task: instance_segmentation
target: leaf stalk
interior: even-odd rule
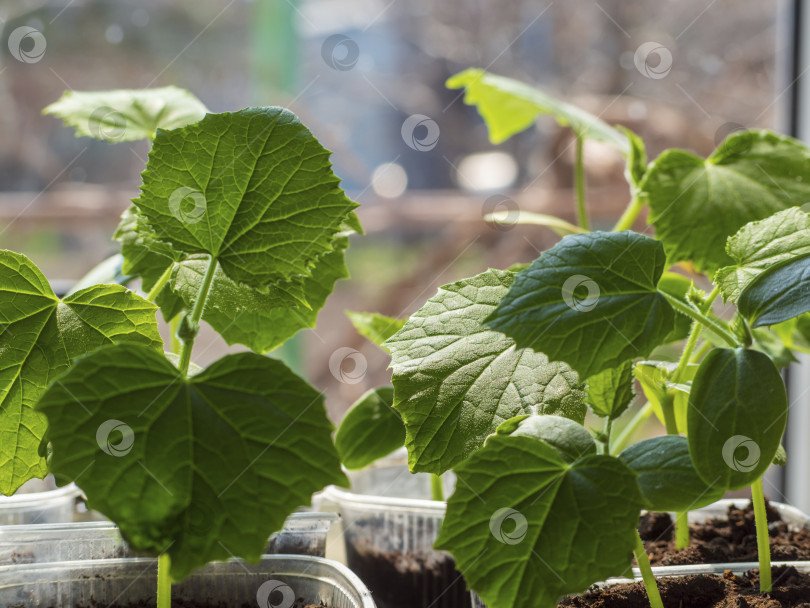
[[[217,267],[218,261],[213,255],[210,260],[202,283],[189,317],[189,323],[192,328],[198,328],[210,289]],[[180,356],[179,370],[184,376],[187,375],[190,362],[191,353],[196,336],[196,331],[192,335],[183,340]]]
[[[762,483],[762,479],[760,478],[751,485],[752,499],[754,509],[760,576],[760,593],[769,593],[772,589],[770,547],[766,509]]]
[[[168,553],[163,553],[158,558],[158,572],[157,595],[157,608],[171,608],[171,583],[170,570],[171,560]]]
[[[577,208],[578,224],[585,230],[590,230],[589,220],[586,207],[585,194],[585,186],[584,155],[583,150],[584,138],[578,134],[576,136],[576,155],[574,173],[576,189]]]
[[[651,608],[664,608],[663,602],[642,540],[636,530],[636,546],[634,550],[634,554],[640,570]]]
[[[719,336],[724,340],[732,347],[738,347],[738,342],[730,332],[723,324],[709,317],[704,313],[675,297],[659,290],[660,294],[665,297],[672,306],[678,311],[689,316]]]

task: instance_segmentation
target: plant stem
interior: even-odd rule
[[[575,180],[576,189],[577,207],[578,222],[581,227],[586,230],[590,230],[589,221],[586,208],[585,195],[585,179],[583,157],[583,148],[584,138],[577,134],[576,139]]]
[[[432,500],[437,501],[444,501],[444,494],[441,476],[436,474],[431,474],[431,492]]]
[[[194,328],[198,328],[217,266],[218,260],[212,256],[205,274],[204,278],[190,314],[190,326]],[[181,348],[179,368],[181,374],[186,375],[189,367],[192,348],[196,337],[196,332],[194,335],[185,339]]]
[[[768,527],[764,495],[761,477],[751,485],[752,499],[754,510],[755,519],[760,576],[760,593],[768,593],[772,590],[770,549]]]
[[[709,329],[725,340],[731,347],[738,347],[737,341],[730,331],[719,322],[709,317],[688,304],[669,294],[659,291],[660,294],[664,296],[675,309],[680,312],[689,316]]]
[[[613,419],[609,416],[605,418],[603,433],[604,437],[604,454],[610,454],[610,442],[613,424]]]
[[[696,363],[700,362],[705,355],[712,349],[713,345],[709,341],[705,341],[696,351],[692,359],[691,363]]]
[[[697,322],[694,323],[686,344],[679,360],[678,365],[673,375],[673,381],[677,383],[680,382],[685,372],[702,331],[703,325]]]
[[[174,266],[173,264],[170,264],[146,296],[147,300],[154,303],[156,298],[169,280]]]
[[[676,534],[676,549],[683,549],[688,547],[690,543],[690,537],[688,519],[688,511],[676,513],[676,524],[675,528]]]
[[[621,452],[639,426],[653,413],[652,404],[648,402],[641,407],[623,429],[621,433],[611,445],[610,453],[615,455]]]
[[[614,226],[613,231],[616,232],[627,230],[631,228],[642,209],[644,205],[643,200],[638,194],[634,192],[631,200],[622,215]]]
[[[158,558],[158,573],[157,596],[157,608],[171,608],[171,579],[169,574],[171,561],[168,553],[163,553]]]
[[[664,608],[663,602],[652,571],[645,547],[638,532],[636,532],[636,546],[634,552],[635,557],[642,575],[644,584],[651,607],[652,608]]]
[[[170,329],[170,349],[173,354],[179,354],[182,347],[182,344],[177,335],[177,331],[181,317],[178,313],[169,323]]]

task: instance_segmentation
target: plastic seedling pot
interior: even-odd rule
[[[470,606],[469,594],[461,574],[456,570],[453,558],[447,553],[433,549],[446,509],[446,503],[430,500],[430,475],[412,474],[407,469],[407,454],[402,450],[362,471],[348,473],[352,486],[350,491],[334,487],[327,488],[320,496],[321,508],[331,505],[340,512],[343,522],[346,563],[369,587],[378,606],[382,608],[412,608],[420,606],[435,608],[465,608]],[[452,480],[445,480],[445,493],[452,491]]]
[[[24,484],[17,493],[11,496],[0,496],[0,525],[8,525],[46,523],[57,523],[73,521],[76,502],[81,494],[81,490],[73,484],[57,487],[51,476],[41,480],[32,480]]]
[[[201,607],[210,606],[276,606],[280,608],[298,608],[310,604],[327,606],[331,608],[375,608],[370,593],[356,575],[343,565],[333,561],[309,556],[266,556],[256,565],[236,560],[208,565],[172,587],[172,599]],[[155,606],[157,579],[157,560],[149,558],[117,559],[30,564],[0,567],[0,605],[12,608],[61,608]]]
[[[118,529],[111,521],[78,523],[21,525],[0,527],[0,561],[1,565],[137,557],[135,553],[129,550]],[[293,514],[285,521],[284,528],[270,537],[265,553],[274,554],[307,555],[324,558],[328,529],[340,518],[334,513],[301,512]]]

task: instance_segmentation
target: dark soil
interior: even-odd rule
[[[652,565],[659,566],[731,562],[757,561],[758,557],[753,509],[750,503],[744,510],[729,506],[727,518],[710,520],[702,524],[690,525],[690,547],[680,550],[675,549],[674,528],[670,516],[665,513],[650,513],[641,518],[639,529]],[[780,519],[779,512],[767,505],[771,554],[772,561],[787,561],[810,560],[810,530],[792,530]]]
[[[810,608],[810,576],[799,573],[793,567],[777,567],[772,569],[773,592],[763,595],[759,593],[759,570],[751,570],[741,577],[727,571],[722,575],[692,575],[683,577],[659,578],[658,583],[665,608]],[[564,598],[559,604],[558,608],[649,608],[649,601],[641,581],[604,588],[593,589],[583,595]]]
[[[224,602],[197,602],[173,598],[171,603],[173,608],[256,608],[257,604],[254,602],[247,602],[236,605],[232,603]],[[155,599],[123,604],[115,604],[111,605],[95,601],[88,604],[77,604],[74,608],[155,608]],[[294,603],[292,608],[328,608],[323,604],[304,604],[302,599],[299,599]],[[8,608],[27,608],[23,605],[16,605]]]

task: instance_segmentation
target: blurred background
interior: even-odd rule
[[[666,147],[683,147],[705,156],[731,130],[743,127],[779,128],[784,118],[777,115],[785,83],[776,59],[788,42],[780,33],[779,3],[774,0],[593,0],[488,2],[481,0],[140,0],[136,2],[81,0],[3,0],[0,6],[0,228],[2,247],[27,253],[54,282],[71,283],[119,247],[110,239],[121,212],[136,194],[148,152],[146,143],[108,144],[81,137],[40,111],[66,91],[178,85],[195,93],[213,112],[236,110],[248,105],[282,105],[292,108],[333,153],[333,162],[350,196],[362,204],[359,213],[368,235],[353,238],[347,258],[352,280],[339,282],[315,329],[301,332],[282,354],[325,394],[335,420],[364,390],[388,382],[388,356],[356,334],[343,312],[348,308],[404,317],[420,307],[441,285],[495,267],[531,260],[558,239],[546,227],[488,226],[482,216],[495,210],[517,208],[574,218],[572,182],[573,144],[570,134],[550,119],[499,146],[490,145],[481,117],[444,80],[465,67],[478,67],[527,81],[601,116],[608,123],[626,125],[646,139],[651,159]],[[612,226],[629,198],[622,159],[611,148],[589,143],[585,148],[588,204],[596,228]],[[8,35],[22,25],[38,30],[46,44],[43,51],[17,58]],[[349,357],[344,366],[366,365],[366,373],[330,373],[329,358],[341,346],[357,350],[363,358]],[[209,332],[194,355],[202,365],[222,356],[228,347]],[[647,62],[634,61],[645,43]]]

